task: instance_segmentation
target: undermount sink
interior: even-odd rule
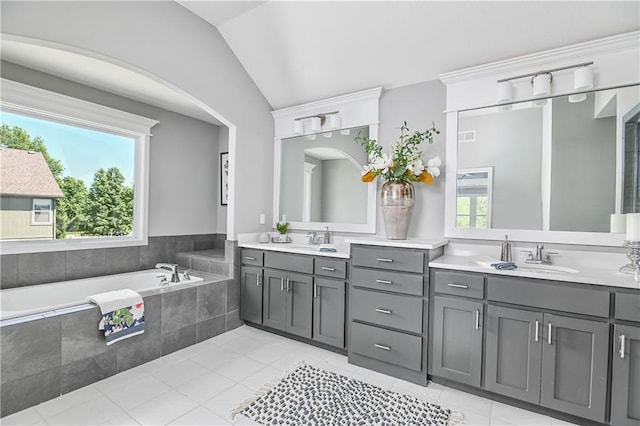
[[[544,264],[537,264],[519,263],[517,270],[524,272],[529,272],[545,274],[574,274],[579,272],[579,270],[572,268],[554,265]]]

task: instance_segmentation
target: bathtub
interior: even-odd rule
[[[159,285],[163,277],[168,281],[171,275],[168,271],[153,269],[148,270],[90,278],[1,290],[0,295],[0,326],[14,324],[18,321],[28,321],[90,308],[94,305],[86,301],[87,296],[99,293],[127,288],[136,291],[144,296],[160,290],[202,282],[202,278],[192,276],[189,280],[184,280],[179,283],[174,283]]]

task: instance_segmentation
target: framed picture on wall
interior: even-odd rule
[[[227,206],[228,202],[228,198],[229,190],[228,184],[229,166],[229,156],[228,152],[220,153],[220,171],[221,193],[221,205]]]

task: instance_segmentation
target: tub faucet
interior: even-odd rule
[[[171,272],[171,277],[170,281],[171,283],[175,283],[180,282],[180,278],[178,274],[178,265],[176,264],[162,263],[156,263],[155,268],[167,270]]]

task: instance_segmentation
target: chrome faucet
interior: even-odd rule
[[[315,232],[309,232],[306,237],[307,237],[309,245],[310,244],[321,244],[323,241],[323,237],[321,236],[317,236],[317,233]]]
[[[155,268],[167,270],[171,272],[171,277],[169,282],[173,283],[177,283],[181,281],[178,272],[178,265],[176,264],[162,263],[156,263]]]
[[[522,251],[530,254],[528,256],[524,263],[535,264],[552,264],[552,260],[550,255],[555,254],[559,254],[555,252],[544,252],[544,247],[541,243],[536,245],[536,250],[535,254],[529,250],[522,250]]]

